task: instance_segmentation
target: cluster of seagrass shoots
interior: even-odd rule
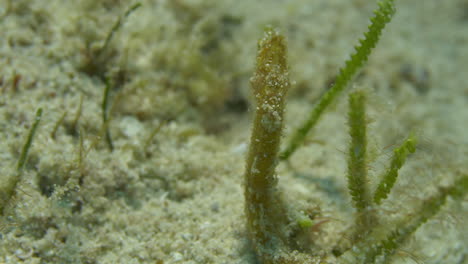
[[[317,102],[301,127],[294,132],[287,147],[280,153],[280,141],[282,134],[286,94],[290,86],[287,59],[287,47],[284,37],[277,31],[268,27],[258,45],[256,68],[251,83],[256,105],[249,150],[247,157],[245,172],[245,209],[248,233],[258,260],[263,264],[327,263],[327,258],[306,250],[298,251],[290,234],[294,225],[306,225],[311,222],[304,219],[292,224],[291,213],[277,190],[278,179],[275,170],[278,162],[288,159],[303,142],[307,134],[315,125],[328,106],[338,98],[367,60],[370,53],[377,43],[384,27],[391,19],[395,11],[394,0],[382,0],[375,12],[368,30],[355,48],[355,52],[340,70],[334,84]],[[350,139],[347,177],[349,193],[356,211],[354,225],[349,235],[350,241],[345,245],[337,245],[331,254],[340,263],[391,263],[392,257],[398,249],[420,226],[437,213],[444,204],[448,196],[460,199],[468,189],[468,175],[463,175],[450,187],[440,187],[437,194],[426,199],[420,208],[415,209],[416,215],[402,224],[390,227],[382,225],[376,211],[389,194],[397,179],[399,170],[404,164],[408,156],[416,150],[417,140],[413,132],[395,149],[389,165],[383,173],[375,190],[371,190],[367,177],[366,93],[360,89],[350,93],[348,118]]]

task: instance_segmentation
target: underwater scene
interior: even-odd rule
[[[468,264],[468,84],[465,76],[468,71],[468,1],[464,0],[256,0],[0,0],[0,264],[344,264]]]

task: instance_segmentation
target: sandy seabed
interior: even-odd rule
[[[311,106],[328,87],[366,29],[377,3],[369,0],[239,0],[141,0],[141,6],[126,16],[106,47],[102,48],[114,25],[135,2],[122,0],[0,0],[0,185],[2,208],[0,242],[0,263],[154,263],[158,264],[185,263],[256,263],[245,229],[243,189],[243,174],[252,116],[252,103],[249,82],[255,62],[256,44],[265,26],[272,25],[285,34],[289,45],[290,77],[295,82],[289,94],[286,112],[284,138],[288,139],[294,130],[305,118]],[[466,163],[468,150],[468,87],[465,74],[468,70],[468,2],[464,0],[396,1],[397,12],[363,70],[349,88],[324,115],[305,143],[289,161],[278,166],[279,189],[296,210],[314,210],[327,222],[310,232],[315,258],[334,263],[331,251],[353,224],[354,213],[346,186],[346,155],[349,139],[347,121],[347,94],[351,89],[362,88],[368,91],[370,185],[374,187],[389,161],[392,148],[400,144],[410,131],[415,131],[421,142],[402,170],[396,186],[380,212],[383,222],[390,224],[401,219],[409,219],[421,202],[468,171]],[[468,204],[465,200],[449,200],[441,211],[418,230],[396,254],[392,263],[463,264],[468,260]],[[17,163],[38,108],[43,108],[43,114],[14,196],[6,195],[9,185],[17,176]],[[108,123],[103,123],[102,106],[107,82],[109,86]],[[106,136],[106,127],[113,144],[112,150]]]

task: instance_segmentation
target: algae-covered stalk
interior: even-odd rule
[[[397,179],[399,173],[399,169],[403,166],[409,154],[414,153],[416,149],[417,140],[414,134],[410,134],[410,135],[404,142],[401,146],[393,150],[393,154],[390,166],[389,167],[384,174],[381,181],[378,186],[374,194],[374,200],[376,204],[380,204],[383,199],[386,199],[390,191],[394,185]]]
[[[367,166],[367,137],[366,112],[365,101],[366,97],[364,91],[359,90],[350,94],[349,99],[349,112],[348,120],[350,129],[349,133],[351,138],[349,149],[348,172],[347,178],[348,180],[348,188],[353,201],[353,206],[357,209],[356,227],[356,231],[352,238],[354,240],[358,240],[367,235],[375,223],[375,218],[372,213],[373,207],[370,192],[368,187]]]
[[[274,251],[283,244],[284,238],[281,231],[282,221],[284,221],[284,207],[279,198],[276,190],[277,182],[275,171],[283,125],[283,116],[286,93],[290,85],[289,81],[285,40],[277,31],[267,28],[264,38],[259,41],[257,59],[256,70],[251,80],[251,84],[256,103],[255,115],[246,166],[245,177],[245,210],[247,218],[247,226],[252,242],[259,257],[264,263],[268,263]]]

